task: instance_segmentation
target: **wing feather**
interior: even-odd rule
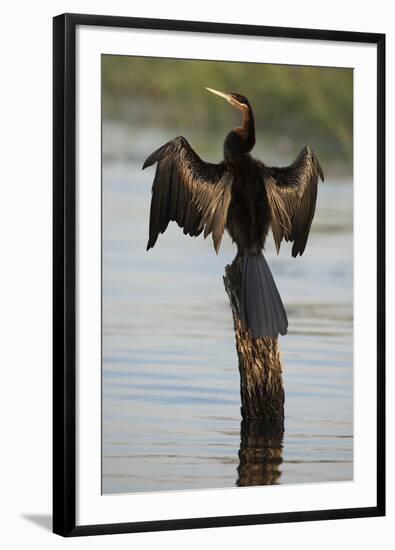
[[[174,221],[182,228],[184,233],[193,236],[199,235],[203,230],[205,239],[211,232],[215,249],[218,253],[225,227],[231,197],[232,177],[228,170],[225,162],[218,164],[213,164],[202,161],[184,138],[180,136],[163,145],[149,156],[143,165],[143,169],[157,162],[156,172],[152,188],[152,193],[150,213],[149,236],[147,250],[154,246],[159,234],[165,231],[170,221]]]
[[[277,251],[279,252],[282,239],[293,242],[292,256],[302,255],[305,249],[316,207],[318,183],[318,177],[324,182],[324,175],[316,155],[309,147],[305,147],[290,166],[282,168],[268,167],[261,163],[261,170],[271,210],[271,225]]]

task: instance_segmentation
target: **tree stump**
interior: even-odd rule
[[[284,419],[284,392],[282,378],[282,367],[278,339],[264,338],[256,339],[252,337],[249,329],[245,330],[240,319],[240,309],[239,300],[242,276],[243,259],[242,255],[237,255],[231,264],[225,267],[224,285],[230,301],[233,317],[240,376],[241,410],[242,417],[246,419],[262,418],[266,421]]]

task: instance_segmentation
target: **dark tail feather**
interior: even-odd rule
[[[253,337],[258,338],[268,337],[273,338],[277,338],[279,333],[283,335],[287,333],[288,322],[286,313],[280,296],[266,260],[262,254],[258,255],[246,254],[244,258],[240,304],[240,312],[241,320],[245,327],[249,328]]]

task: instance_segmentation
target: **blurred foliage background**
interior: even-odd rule
[[[181,60],[103,55],[102,63],[103,116],[105,120],[120,121],[140,128],[173,129],[176,135],[183,134],[188,140],[188,129],[216,136],[223,141],[226,134],[231,128],[239,123],[240,115],[221,99],[213,96],[205,90],[204,86],[226,91],[235,91],[247,96],[254,110],[258,137],[271,143],[272,148],[286,152],[299,150],[306,144],[310,144],[323,159],[331,160],[352,170],[353,98],[353,73],[351,69],[190,60]]]

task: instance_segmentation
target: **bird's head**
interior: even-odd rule
[[[242,125],[233,129],[227,136],[224,143],[224,155],[225,159],[233,159],[250,152],[254,146],[255,142],[255,132],[254,119],[251,107],[246,97],[236,92],[222,92],[206,87],[208,91],[224,99],[242,113]]]
[[[206,90],[224,99],[233,106],[242,111],[247,110],[251,111],[251,107],[247,98],[239,93],[233,92],[223,92],[219,91],[206,87]]]

